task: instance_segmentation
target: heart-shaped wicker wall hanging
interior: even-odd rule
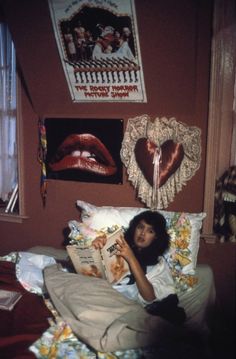
[[[201,158],[201,130],[196,127],[189,127],[173,118],[169,119],[163,118],[152,120],[146,115],[142,115],[128,120],[121,150],[121,158],[123,163],[127,169],[129,179],[138,191],[138,196],[149,208],[156,209],[166,208],[171,201],[173,201],[174,197],[192,177],[200,166]]]

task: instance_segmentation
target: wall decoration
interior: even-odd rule
[[[47,190],[47,183],[46,166],[47,146],[46,131],[44,121],[43,119],[39,118],[38,123],[38,133],[39,137],[38,152],[38,161],[40,164],[41,169],[40,184],[40,192],[44,208],[46,204]]]
[[[201,158],[201,130],[196,127],[190,127],[178,121],[174,118],[157,118],[153,120],[147,115],[142,115],[128,120],[127,126],[122,144],[121,153],[122,162],[126,166],[128,174],[128,178],[138,191],[138,196],[150,209],[160,209],[167,208],[168,204],[173,201],[176,194],[181,191],[183,186],[192,178],[200,166]]]
[[[122,163],[120,157],[120,152],[123,135],[123,120],[119,119],[93,119],[49,118],[44,120],[44,124],[46,133],[47,151],[45,161],[47,179],[64,180],[101,183],[122,184]]]
[[[134,0],[48,0],[52,22],[59,52],[69,89],[73,102],[146,102],[146,96],[140,52]]]
[[[226,170],[221,177],[217,179],[216,184],[215,192],[214,213],[214,231],[220,238],[220,242],[230,241],[231,242],[236,242],[236,166],[231,166]]]

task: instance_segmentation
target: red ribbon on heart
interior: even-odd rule
[[[182,161],[184,157],[184,149],[182,143],[176,143],[172,140],[167,140],[159,147],[152,142],[146,138],[141,138],[137,140],[134,150],[136,161],[145,178],[152,187],[153,187],[155,178],[153,178],[155,162],[154,164],[154,157],[157,152],[159,155],[159,170],[157,171],[158,179],[156,179],[158,184],[158,188],[164,185],[171,175],[173,175],[180,166]]]

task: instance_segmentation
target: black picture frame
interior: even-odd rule
[[[68,118],[45,118],[44,123],[46,132],[47,150],[45,163],[46,167],[46,175],[47,179],[71,181],[102,183],[119,184],[123,184],[122,165],[120,153],[123,136],[123,119]],[[100,172],[97,171],[98,167],[103,170]]]

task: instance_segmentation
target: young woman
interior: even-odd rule
[[[154,212],[149,210],[140,213],[131,220],[129,227],[122,237],[117,241],[117,248],[116,255],[124,258],[129,264],[131,275],[124,278],[120,284],[114,286],[114,288],[129,298],[138,302],[145,306],[155,301],[160,301],[172,294],[175,294],[174,282],[168,266],[163,256],[165,252],[169,247],[169,236],[166,229],[166,219],[158,212]],[[106,242],[106,237],[100,237],[93,242],[94,248],[102,248]]]

